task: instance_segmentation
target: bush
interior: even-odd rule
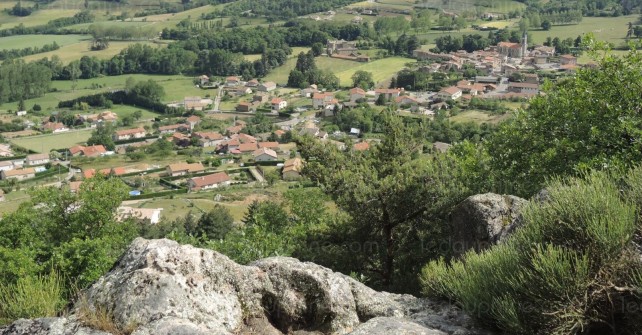
[[[63,284],[61,279],[57,273],[51,272],[50,274],[41,276],[30,276],[19,278],[15,284],[0,284],[0,325],[2,320],[15,320],[21,318],[53,317],[65,306],[66,302],[63,296]]]
[[[606,325],[608,329],[616,326],[621,331],[638,327],[642,314],[640,310],[621,308],[631,303],[640,304],[639,288],[642,281],[636,280],[642,269],[641,261],[632,252],[631,240],[637,230],[635,208],[629,198],[640,205],[642,169],[638,167],[622,179],[626,185],[623,197],[615,178],[605,173],[592,173],[566,182],[556,181],[549,188],[549,198],[544,202],[532,201],[523,211],[523,227],[505,243],[478,254],[471,251],[461,259],[448,264],[442,259],[429,263],[422,271],[421,278],[424,294],[453,299],[464,309],[484,322],[513,334],[572,334]]]

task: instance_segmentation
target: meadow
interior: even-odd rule
[[[21,49],[32,47],[38,47],[55,42],[61,47],[87,40],[89,37],[85,35],[22,35],[18,36],[9,36],[0,38],[0,50]]]
[[[81,79],[77,81],[75,89],[73,87],[74,83],[71,81],[53,81],[51,87],[56,92],[50,92],[41,97],[32,99],[25,100],[25,104],[29,109],[35,104],[39,104],[45,110],[53,110],[57,108],[59,102],[74,99],[83,96],[95,94],[112,90],[124,88],[127,78],[131,77],[138,81],[149,80],[153,80],[159,83],[165,90],[166,94],[163,100],[165,102],[171,102],[181,100],[186,96],[200,96],[205,97],[206,94],[216,95],[215,90],[203,90],[194,86],[192,77],[176,75],[155,75],[135,74],[133,75],[110,76],[88,79]],[[7,103],[2,105],[2,110],[17,110],[17,102]]]
[[[108,48],[106,50],[94,51],[90,50],[90,44],[91,38],[88,36],[86,40],[82,40],[76,43],[66,45],[57,50],[49,52],[36,54],[24,57],[23,58],[26,62],[37,60],[44,58],[50,58],[56,54],[62,62],[66,64],[74,60],[82,58],[83,56],[94,57],[101,59],[109,59],[116,55],[129,46],[136,43],[145,44],[156,47],[163,47],[166,45],[149,42],[133,41],[111,41]]]
[[[366,63],[360,63],[356,66],[352,66],[351,68],[335,73],[340,80],[341,85],[345,87],[352,87],[352,75],[357,71],[366,71],[372,73],[375,83],[378,83],[386,81],[392,77],[399,71],[404,68],[407,63],[413,63],[417,61],[415,59],[400,57],[389,57]]]
[[[47,153],[55,149],[63,149],[86,142],[91,135],[91,129],[83,129],[81,130],[77,130],[54,134],[48,134],[16,138],[11,140],[12,143],[30,150],[43,153]]]
[[[529,42],[542,44],[548,36],[552,38],[557,37],[561,39],[571,38],[575,39],[578,36],[587,33],[592,33],[597,40],[613,43],[617,46],[625,42],[625,38],[628,28],[628,22],[637,22],[639,15],[628,15],[630,16],[610,17],[584,17],[580,23],[575,25],[565,25],[553,26],[549,31],[539,30],[533,30],[529,31],[533,40]]]
[[[79,9],[47,9],[45,10],[37,10],[29,16],[23,17],[19,17],[10,15],[4,11],[0,11],[0,29],[12,28],[22,24],[26,27],[36,26],[45,24],[49,21],[60,18],[70,17],[79,12]],[[13,7],[14,3],[10,6]]]

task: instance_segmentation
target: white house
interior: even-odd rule
[[[29,165],[42,165],[46,164],[50,162],[50,158],[48,153],[44,153],[42,154],[36,154],[28,155],[26,158],[26,164]]]
[[[11,161],[0,161],[0,171],[6,171],[13,170],[14,168],[13,162]]]
[[[227,186],[231,184],[231,178],[224,172],[219,172],[204,176],[192,178],[188,181],[188,187],[190,191],[196,191],[209,189]]]
[[[278,157],[276,152],[274,150],[264,147],[253,152],[254,159],[256,162],[271,161],[276,161]]]
[[[456,100],[462,97],[462,91],[458,88],[455,86],[449,86],[451,87],[444,88],[437,93],[438,97],[444,100]]]
[[[271,108],[273,112],[278,112],[286,108],[287,106],[287,101],[283,99],[279,98],[273,98],[271,101]]]

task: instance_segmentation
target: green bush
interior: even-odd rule
[[[505,243],[478,254],[469,251],[461,260],[455,260],[449,264],[442,259],[432,262],[425,266],[420,277],[424,293],[430,296],[453,299],[464,309],[483,322],[512,334],[574,334],[601,327],[623,331],[639,328],[642,312],[639,308],[631,309],[621,308],[634,302],[638,307],[641,301],[642,267],[639,257],[633,253],[632,239],[638,229],[635,204],[639,207],[642,202],[642,168],[636,168],[620,179],[602,172],[591,173],[581,178],[553,182],[549,189],[549,198],[543,202],[532,201],[523,211],[523,226]]]
[[[0,325],[3,321],[8,321],[23,318],[51,317],[56,315],[66,303],[63,297],[63,282],[57,273],[51,272],[50,274],[41,276],[29,276],[18,279],[15,284],[0,284]]]

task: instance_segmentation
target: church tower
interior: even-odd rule
[[[527,34],[525,30],[523,33],[522,39],[521,52],[521,56],[522,58],[527,56],[528,55],[527,50]]]

